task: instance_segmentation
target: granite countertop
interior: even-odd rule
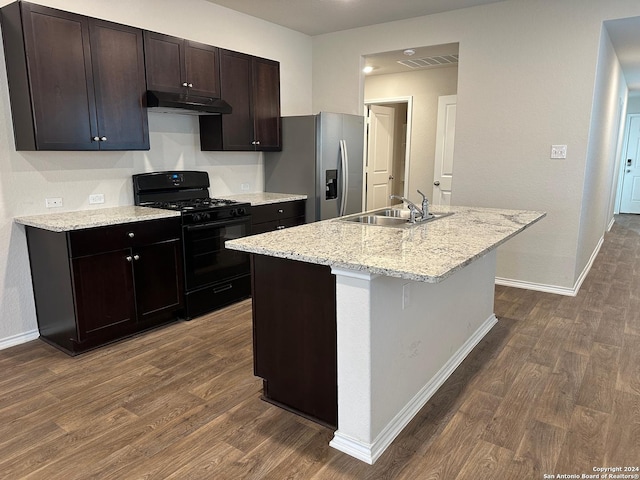
[[[284,202],[307,199],[307,195],[299,194],[278,193],[266,192],[256,192],[258,193],[237,194],[225,196],[224,199],[234,200],[244,202],[249,202],[253,206]]]
[[[121,206],[108,208],[86,210],[18,217],[14,218],[14,222],[24,225],[39,228],[56,232],[60,232],[118,224],[173,217],[182,215],[179,211],[175,211],[137,206]]]
[[[228,248],[247,252],[372,273],[430,283],[440,282],[456,271],[484,255],[545,216],[546,212],[462,207],[449,207],[437,206],[432,209],[437,213],[454,212],[454,214],[427,223],[406,228],[396,228],[362,224],[333,219],[267,233],[245,237],[226,242]]]

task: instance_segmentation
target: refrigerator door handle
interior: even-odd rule
[[[342,184],[339,214],[339,216],[344,216],[346,213],[346,208],[348,196],[348,159],[347,144],[345,139],[340,140],[341,165],[342,173]]]

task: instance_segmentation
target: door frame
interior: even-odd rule
[[[411,124],[412,120],[413,96],[401,96],[397,97],[392,97],[365,99],[363,108],[365,118],[368,118],[368,107],[371,105],[385,105],[403,103],[407,103],[407,123],[405,145],[406,143],[405,154],[404,185],[403,197],[408,197],[408,178],[410,169],[411,145],[411,133],[412,129]],[[366,154],[364,156],[365,168],[363,171],[363,205],[366,205],[366,176],[369,163],[368,154],[368,128],[365,137],[365,150]]]
[[[617,189],[614,211],[613,214],[619,214],[621,208],[623,183],[625,174],[626,164],[626,156],[628,148],[630,128],[631,128],[631,118],[640,117],[640,113],[631,113],[626,115],[624,130],[624,137],[622,147],[619,154],[619,165]]]

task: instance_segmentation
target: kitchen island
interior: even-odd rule
[[[254,322],[254,363],[256,374],[265,379],[264,399],[337,428],[330,445],[371,465],[377,459],[497,321],[493,311],[493,302],[497,247],[545,216],[543,212],[462,207],[437,207],[440,212],[454,214],[432,221],[402,229],[363,224],[334,219],[230,241],[226,247],[253,253]]]

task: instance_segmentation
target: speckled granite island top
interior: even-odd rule
[[[278,193],[266,192],[259,192],[255,193],[237,194],[224,196],[225,199],[234,200],[244,202],[249,202],[252,206],[256,206],[268,204],[277,203],[307,199],[307,195],[301,194]]]
[[[454,212],[454,214],[425,224],[404,229],[361,224],[332,219],[268,233],[241,238],[226,242],[227,248],[258,254],[283,258],[430,283],[440,282],[475,259],[484,255],[545,216],[546,212],[465,207],[446,207],[438,206],[433,208],[434,212]]]
[[[39,228],[56,232],[60,232],[118,224],[181,216],[180,212],[176,211],[134,206],[121,206],[108,208],[77,211],[18,217],[14,218],[15,222],[28,226]]]

